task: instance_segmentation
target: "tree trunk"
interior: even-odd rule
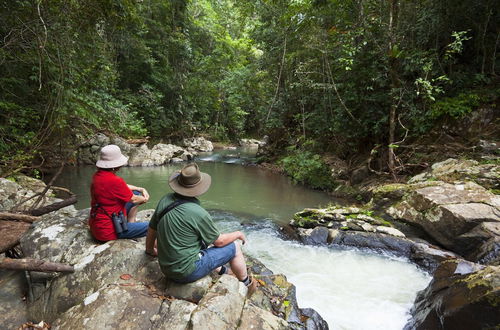
[[[74,272],[74,267],[70,265],[59,263],[43,261],[43,260],[29,258],[19,259],[4,258],[0,263],[0,268],[6,269],[17,270],[31,271],[48,272]]]
[[[389,129],[388,152],[388,164],[389,170],[394,176],[395,166],[395,157],[393,145],[395,141],[395,135],[397,110],[398,104],[393,96],[395,91],[399,87],[399,83],[397,71],[397,59],[395,56],[395,43],[396,45],[395,27],[397,23],[398,9],[398,0],[389,0],[389,24],[388,28],[389,38],[388,48],[389,68],[389,74],[391,81],[391,92],[390,90],[391,103],[389,111]]]

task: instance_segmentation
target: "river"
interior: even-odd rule
[[[221,230],[242,230],[247,234],[248,242],[244,247],[244,252],[257,258],[275,273],[282,273],[296,286],[299,307],[311,307],[318,311],[329,324],[330,329],[379,329],[390,330],[402,329],[409,317],[408,313],[418,291],[426,287],[431,277],[406,260],[388,255],[382,255],[362,250],[306,246],[280,238],[279,226],[288,222],[296,212],[306,207],[318,207],[339,202],[324,193],[293,184],[288,178],[254,166],[241,166],[249,160],[246,153],[241,151],[226,151],[221,153],[201,155],[197,161],[202,171],[209,173],[212,177],[212,185],[209,191],[200,198],[203,206],[209,210]],[[183,164],[174,164],[158,167],[123,168],[117,173],[132,185],[146,187],[152,198],[142,209],[154,208],[157,202],[165,193],[170,192],[167,182],[170,174]],[[77,194],[78,200],[77,209],[89,207],[89,189],[91,177],[95,169],[92,165],[66,169],[57,181],[57,185],[67,187]]]

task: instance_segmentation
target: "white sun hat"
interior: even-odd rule
[[[128,157],[124,156],[121,152],[120,148],[116,145],[107,145],[102,148],[100,154],[99,160],[96,162],[96,166],[100,168],[117,168],[126,165],[128,161]]]

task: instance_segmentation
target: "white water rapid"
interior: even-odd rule
[[[315,309],[328,322],[330,329],[373,330],[401,330],[409,318],[409,312],[418,291],[426,287],[432,277],[420,270],[414,265],[403,259],[352,249],[341,249],[307,246],[280,238],[274,225],[241,228],[236,219],[230,219],[226,215],[213,215],[219,219],[218,226],[223,230],[242,230],[246,233],[248,242],[243,248],[245,253],[257,258],[275,273],[285,274],[289,281],[296,286],[298,303],[301,308],[309,307]]]

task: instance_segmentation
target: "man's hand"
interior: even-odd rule
[[[150,227],[148,227],[148,232],[147,230],[146,238],[145,253],[149,255],[157,257],[156,256],[158,255],[156,242],[157,234],[156,230],[155,230]]]
[[[145,252],[146,254],[151,256],[156,257],[158,256],[157,248],[155,247],[154,249],[153,247],[153,250],[148,251],[146,248]]]
[[[240,233],[240,237],[237,239],[240,239],[242,242],[242,244],[243,246],[246,242],[246,237],[243,232],[238,232]]]
[[[242,241],[242,245],[246,243],[246,238],[244,234],[240,231],[234,231],[236,232],[226,233],[220,234],[218,238],[215,240],[213,244],[217,247],[222,247],[227,245],[239,239],[240,240]]]

